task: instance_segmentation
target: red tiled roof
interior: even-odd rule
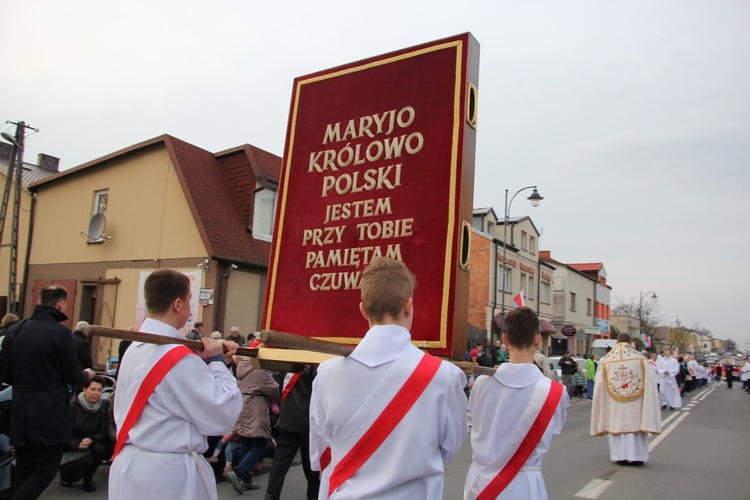
[[[270,255],[271,243],[254,239],[249,231],[251,207],[256,181],[278,184],[282,159],[272,154],[250,145],[245,145],[215,154],[168,135],[162,135],[36,182],[32,184],[32,188],[74,175],[148,148],[163,146],[167,148],[180,181],[198,230],[211,257],[263,267],[267,267]]]
[[[271,243],[254,239],[248,229],[257,173],[269,181],[278,182],[281,159],[262,150],[248,145],[215,155],[202,149],[167,135],[165,141],[172,155],[176,170],[181,180],[198,227],[211,257],[267,267],[270,254]]]
[[[582,272],[598,272],[602,268],[603,264],[601,263],[572,263],[568,265]]]

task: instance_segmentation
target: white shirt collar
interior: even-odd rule
[[[169,325],[160,321],[150,318],[146,318],[141,326],[140,331],[146,333],[151,333],[184,339],[185,337],[180,331]]]
[[[369,367],[374,367],[394,360],[400,356],[403,352],[411,343],[411,336],[407,329],[397,325],[376,325],[371,328],[349,356],[349,358],[353,359],[362,363]]]
[[[495,378],[504,385],[513,388],[523,388],[535,383],[544,376],[537,366],[533,363],[503,363],[497,369],[494,375]]]

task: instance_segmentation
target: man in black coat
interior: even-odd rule
[[[13,326],[6,338],[13,337],[11,349],[2,349],[2,363],[10,363],[5,373],[5,382],[14,386],[10,418],[10,442],[15,447],[16,465],[15,498],[30,499],[38,498],[51,482],[57,473],[65,444],[70,437],[69,402],[68,385],[83,386],[96,374],[90,369],[82,371],[70,330],[59,323],[68,319],[64,313],[68,291],[60,285],[48,285],[41,290],[40,300],[30,319]]]
[[[89,323],[85,321],[79,321],[76,325],[75,329],[73,332],[73,338],[79,360],[83,369],[89,368],[93,370],[93,364],[90,346],[88,338]]]
[[[316,374],[317,368],[308,365],[298,377],[288,374],[282,389],[282,401],[279,415],[278,428],[280,432],[277,441],[272,468],[268,481],[265,500],[279,500],[285,477],[299,449],[302,460],[303,470],[307,480],[307,486],[306,499],[318,499],[318,490],[320,485],[319,472],[311,470],[309,455],[309,409],[313,380]]]

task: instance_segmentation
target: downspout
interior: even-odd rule
[[[215,308],[213,321],[214,325],[214,329],[223,332],[224,330],[224,323],[226,311],[226,300],[228,281],[231,271],[231,263],[226,262],[222,262],[222,266],[226,266],[221,273],[216,273],[219,277],[218,290],[217,296],[215,298],[216,307]]]
[[[494,345],[495,338],[493,325],[494,325],[495,312],[497,307],[497,288],[498,268],[497,264],[498,256],[498,244],[497,239],[493,237],[493,242],[494,254],[493,265],[494,269],[493,273],[494,277],[493,281],[492,300],[492,311],[491,316],[490,327],[492,328],[490,338],[491,336],[492,344]]]
[[[537,288],[536,286],[537,298],[537,309],[536,311],[538,317],[540,313],[541,299],[540,287],[541,283],[541,263],[537,252],[537,273],[536,280]]]

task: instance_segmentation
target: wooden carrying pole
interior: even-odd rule
[[[176,344],[183,345],[194,351],[199,352],[204,350],[204,346],[201,341],[176,338],[169,336],[118,329],[95,325],[91,325],[89,329],[89,335],[93,335],[108,338],[134,341],[135,342],[144,342],[152,344],[161,345]],[[257,349],[243,348],[238,348],[236,355],[245,356],[256,357],[257,353]],[[224,352],[228,351],[225,345]]]
[[[318,364],[328,359],[339,356],[349,356],[356,346],[343,344],[292,334],[271,330],[262,330],[260,338],[262,344],[259,348],[238,348],[234,355],[252,357],[257,368],[288,372],[301,372],[306,364]],[[101,337],[150,343],[159,345],[172,344],[178,344],[186,346],[195,351],[201,351],[205,348],[201,341],[176,338],[169,336],[111,328],[96,325],[92,325],[89,329],[89,335],[97,335]],[[474,366],[465,362],[453,362],[469,375],[494,375],[495,368]],[[265,345],[282,347],[282,349],[267,347]]]
[[[239,347],[234,355],[253,358],[253,362],[256,367],[269,370],[300,373],[307,364],[318,364],[332,356],[317,352],[297,350]],[[159,345],[176,344],[183,345],[197,352],[205,350],[201,341],[176,338],[162,335],[110,328],[96,325],[92,325],[89,329],[89,335],[97,335],[101,337],[142,342]],[[223,352],[227,352],[226,345]]]

